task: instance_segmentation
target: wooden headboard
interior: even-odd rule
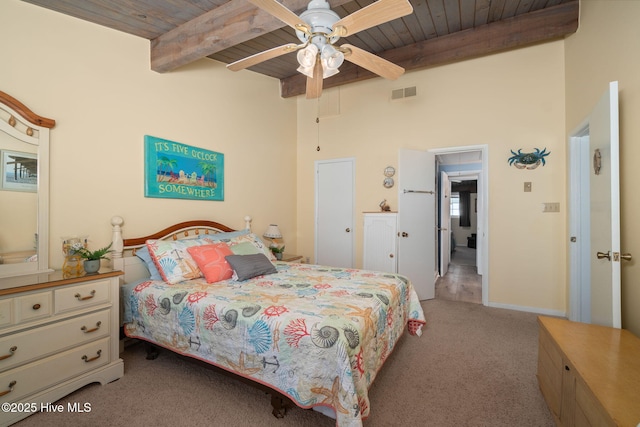
[[[117,216],[111,218],[112,232],[112,242],[111,265],[114,270],[120,270],[124,272],[123,280],[126,284],[149,276],[148,270],[143,262],[135,255],[135,251],[145,245],[145,242],[150,239],[163,240],[175,240],[195,238],[200,235],[213,234],[224,232],[236,231],[237,230],[214,221],[204,220],[196,220],[178,223],[152,234],[146,236],[124,239],[122,235],[122,227],[124,223],[124,218]],[[244,219],[245,225],[244,229],[251,230],[251,217],[245,215]]]

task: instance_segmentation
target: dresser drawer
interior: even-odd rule
[[[42,292],[24,295],[14,298],[15,314],[15,324],[22,323],[50,316],[52,313],[52,294],[49,290],[45,292]]]
[[[13,298],[8,298],[0,300],[0,328],[4,327],[9,326],[13,323]]]
[[[0,374],[0,393],[8,392],[0,397],[0,402],[12,402],[52,386],[73,377],[92,370],[110,362],[110,339],[107,337],[35,362],[4,372]]]
[[[109,335],[110,331],[110,310],[106,309],[99,312],[90,314],[18,333],[0,338],[0,373],[11,368],[37,359],[47,355]]]
[[[110,280],[97,280],[75,286],[55,290],[55,313],[62,313],[104,303],[110,302]]]

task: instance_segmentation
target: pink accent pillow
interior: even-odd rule
[[[229,255],[233,255],[233,253],[226,243],[217,243],[215,244],[209,244],[198,246],[188,247],[187,250],[198,266],[204,275],[207,282],[212,283],[228,279],[232,277],[233,271],[225,257]]]

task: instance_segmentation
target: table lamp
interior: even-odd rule
[[[268,228],[263,235],[266,238],[271,239],[271,243],[270,247],[277,247],[277,244],[276,244],[274,239],[281,239],[282,235],[277,225],[275,224],[270,224]]]

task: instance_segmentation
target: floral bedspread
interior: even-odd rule
[[[313,265],[276,262],[278,273],[240,282],[230,280],[209,284],[203,278],[171,285],[158,281],[142,281],[124,288],[125,318],[125,331],[128,336],[153,342],[179,353],[203,360],[270,387],[288,396],[300,407],[327,406],[334,409],[338,426],[360,426],[369,413],[368,389],[406,327],[413,335],[420,335],[425,319],[416,294],[409,280],[400,275],[352,269],[341,269]]]

